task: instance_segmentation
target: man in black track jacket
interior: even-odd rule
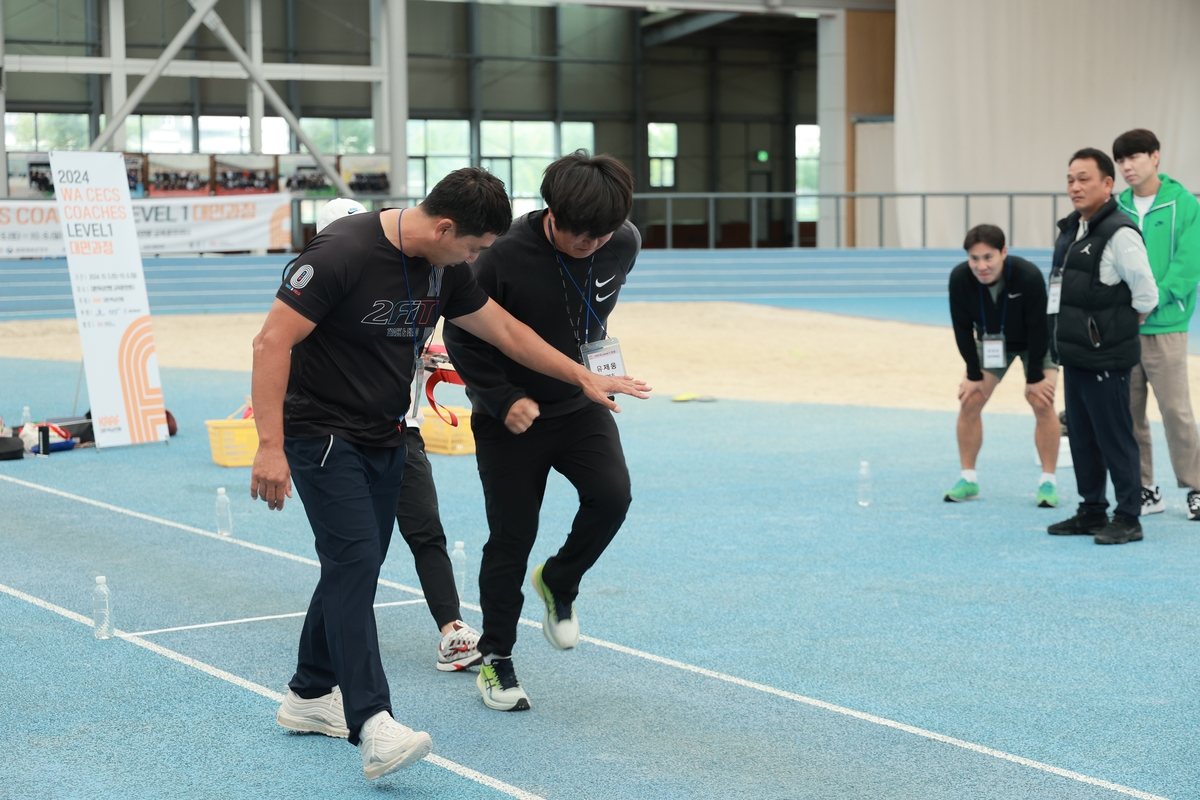
[[[477,650],[484,658],[477,685],[488,708],[507,711],[529,709],[529,699],[517,679],[511,658],[523,601],[521,586],[538,530],[540,508],[550,469],[563,474],[578,490],[580,506],[565,542],[555,555],[532,570],[532,585],[545,607],[542,632],[555,649],[572,649],[580,637],[574,605],[582,579],[619,531],[631,502],[630,480],[613,414],[590,403],[574,386],[527,369],[461,327],[447,323],[444,336],[448,352],[465,382],[473,405],[472,426],[490,533],[480,566],[480,596],[484,626]],[[632,206],[633,176],[615,158],[580,151],[554,162],[546,171],[541,191],[548,208],[522,216],[473,266],[474,278],[492,299],[539,334],[554,348],[599,374],[624,374],[618,346],[607,329],[608,319],[640,249],[640,235],[627,218]]]
[[[958,347],[966,365],[966,374],[959,389],[960,412],[956,429],[963,475],[943,497],[948,503],[977,498],[979,486],[975,468],[983,437],[981,411],[1014,360],[1021,356],[1026,381],[1025,396],[1036,416],[1035,441],[1043,468],[1036,499],[1038,507],[1055,507],[1058,503],[1055,473],[1061,430],[1054,406],[1058,367],[1049,355],[1046,321],[1046,291],[1042,272],[1030,262],[1008,254],[1002,229],[985,223],[970,230],[963,244],[969,259],[952,269],[949,283],[951,318]]]

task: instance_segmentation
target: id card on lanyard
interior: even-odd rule
[[[627,374],[624,365],[619,342],[614,336],[594,342],[582,344],[580,350],[584,365],[591,372],[608,377],[619,377]]]
[[[983,361],[983,369],[1002,369],[1007,367],[1005,336],[1004,332],[1007,312],[1007,296],[1003,301],[1000,330],[997,334],[989,333],[986,318],[986,308],[984,298],[983,284],[979,285],[980,308],[982,323],[982,329],[980,339],[982,347]],[[1002,290],[999,295],[1006,295],[1008,291]]]
[[[1063,278],[1062,274],[1056,274],[1052,273],[1049,279],[1049,285],[1047,307],[1047,314],[1052,315],[1060,313]]]

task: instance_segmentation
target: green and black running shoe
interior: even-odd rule
[[[944,502],[961,502],[977,498],[979,494],[979,485],[973,482],[969,482],[964,478],[960,478],[957,482],[950,490],[945,493],[944,498]]]
[[[502,711],[516,711],[531,709],[528,697],[520,685],[515,673],[511,658],[495,658],[492,663],[481,666],[476,683],[485,704],[489,708]]]
[[[1037,493],[1037,504],[1039,508],[1054,508],[1059,505],[1059,501],[1056,486],[1048,481],[1045,481],[1039,487]]]
[[[531,578],[531,583],[545,606],[545,612],[543,616],[543,632],[548,642],[557,649],[562,650],[574,648],[578,644],[580,632],[578,619],[573,604],[556,597],[542,579],[542,575],[545,564],[543,562],[534,568]]]

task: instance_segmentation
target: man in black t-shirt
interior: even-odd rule
[[[951,319],[958,347],[967,369],[957,393],[961,408],[956,429],[963,475],[943,496],[947,503],[975,499],[980,493],[975,467],[983,436],[981,412],[1011,364],[1020,356],[1026,381],[1024,394],[1036,417],[1035,443],[1042,466],[1035,503],[1041,508],[1058,506],[1055,471],[1062,432],[1054,404],[1058,367],[1048,353],[1047,296],[1044,275],[1033,263],[1008,254],[1003,231],[995,225],[983,224],[970,229],[963,244],[969,259],[952,269],[949,281]]]
[[[297,669],[276,718],[283,727],[347,738],[360,748],[365,775],[370,780],[416,762],[431,750],[430,737],[395,722],[379,649],[373,606],[379,573],[393,532],[405,458],[404,418],[419,350],[441,317],[452,319],[526,366],[580,387],[589,400],[617,409],[608,396],[615,392],[645,397],[644,385],[631,379],[599,377],[556,351],[488,298],[476,284],[467,265],[511,225],[511,210],[503,183],[483,170],[467,168],[450,173],[417,208],[353,215],[315,237],[302,252],[254,341],[253,401],[260,444],[251,474],[251,495],[281,510],[295,480],[314,534],[322,571],[301,634]]]
[[[555,649],[571,649],[579,640],[579,624],[573,607],[583,575],[591,568],[620,529],[631,501],[629,476],[613,415],[580,394],[578,387],[533,371],[505,356],[464,326],[448,323],[444,334],[448,352],[466,384],[473,403],[472,425],[490,532],[480,566],[480,597],[484,621],[478,649],[484,660],[476,683],[488,708],[507,711],[529,709],[529,699],[517,679],[511,658],[523,601],[521,587],[537,532],[544,489],[551,468],[565,476],[579,491],[580,506],[565,543],[554,556],[532,570],[532,584],[544,606],[543,634]],[[640,235],[627,218],[631,208],[633,183],[629,171],[615,158],[576,152],[549,166],[540,189],[548,208],[517,219],[509,233],[475,263],[473,272],[482,289],[495,301],[534,330],[561,353],[581,364],[587,358],[593,369],[623,372],[619,351],[605,326],[640,249]]]

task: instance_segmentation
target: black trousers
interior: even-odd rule
[[[425,445],[418,427],[406,427],[407,453],[400,496],[396,510],[396,519],[401,533],[413,554],[416,571],[430,611],[439,629],[451,622],[461,619],[459,600],[451,563],[447,551],[447,543],[440,517],[437,495],[431,467],[425,452]]]
[[[312,527],[321,571],[300,635],[297,669],[288,686],[303,698],[326,695],[334,685],[341,687],[350,742],[357,745],[359,731],[367,719],[382,710],[391,712],[390,691],[381,661],[374,609],[378,576],[391,540],[405,460],[405,447],[376,447],[353,444],[337,438],[286,438],[284,443],[291,474]]]
[[[517,436],[508,431],[502,421],[480,414],[472,415],[478,467],[484,492],[490,536],[483,550],[479,582],[484,626],[478,650],[483,654],[511,655],[517,636],[517,628],[523,602],[522,587],[539,524],[539,514],[550,469],[554,469],[568,479],[578,492],[580,506],[564,544],[546,563],[542,579],[557,596],[573,602],[584,574],[592,567],[620,529],[631,502],[630,480],[615,422],[609,409],[590,402],[586,408],[564,416],[536,419],[530,429]]]
[[[1106,474],[1111,475],[1116,497],[1116,512],[1136,521],[1141,512],[1140,453],[1134,434],[1130,405],[1130,369],[1097,372],[1064,365],[1065,397],[1068,433],[1074,469],[1081,498],[1079,510],[1090,513],[1105,513],[1108,506],[1106,495]]]

